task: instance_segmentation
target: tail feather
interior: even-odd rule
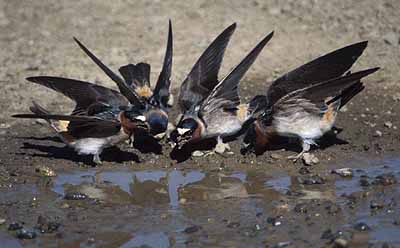
[[[134,88],[146,86],[150,87],[150,71],[151,69],[149,64],[145,63],[139,63],[135,65],[134,64],[130,64],[120,67],[119,70],[121,74],[124,78],[127,84]]]

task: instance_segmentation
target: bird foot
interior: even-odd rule
[[[102,163],[101,159],[100,158],[99,154],[94,154],[93,158],[93,162],[97,165],[101,165]]]

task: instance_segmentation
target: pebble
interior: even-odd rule
[[[300,213],[307,213],[308,209],[307,211],[307,204],[303,203],[300,203],[296,205],[294,209],[295,212]]]
[[[304,153],[303,156],[303,161],[305,165],[314,165],[319,163],[319,159],[314,155],[310,153]]]
[[[192,154],[193,157],[200,157],[204,156],[204,152],[200,151],[194,151]]]
[[[367,231],[371,229],[366,223],[360,222],[358,223],[354,226],[354,228],[355,230],[360,231]]]
[[[25,229],[21,229],[16,232],[16,237],[19,239],[33,239],[37,237],[35,236],[37,236],[35,232],[26,230]]]
[[[63,203],[60,207],[61,209],[65,209],[70,208],[70,205],[67,203]]]
[[[282,159],[282,156],[279,154],[275,153],[271,153],[270,156],[272,159],[277,160]]]
[[[5,224],[6,220],[7,219],[1,218],[0,219],[0,225],[1,225]]]
[[[381,131],[377,130],[376,130],[373,136],[376,137],[382,137],[383,133]]]
[[[390,128],[394,127],[393,126],[392,122],[388,121],[384,123],[384,126],[390,129]]]
[[[344,239],[340,238],[338,238],[334,240],[334,244],[337,246],[335,247],[344,248],[348,247],[348,241]]]
[[[293,243],[291,241],[288,241],[284,242],[280,242],[272,247],[273,248],[284,248],[289,246]]]
[[[267,219],[267,223],[271,224],[273,226],[279,226],[283,223],[278,219],[279,217],[276,218],[272,217],[268,217]]]
[[[339,168],[341,169],[332,170],[331,173],[339,175],[342,177],[352,177],[353,175],[353,170],[350,168]]]
[[[39,166],[35,168],[35,170],[39,175],[47,177],[53,177],[57,176],[53,169],[49,168],[51,167],[45,166]]]

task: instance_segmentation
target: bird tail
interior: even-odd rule
[[[45,120],[50,126],[54,131],[62,136],[62,133],[67,131],[67,126],[68,128],[69,121],[57,120],[49,119],[45,119]],[[33,101],[32,104],[33,104],[30,108],[31,112],[39,116],[48,115],[50,115],[50,112],[38,104],[37,102]]]

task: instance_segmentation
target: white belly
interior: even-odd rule
[[[289,137],[300,137],[304,139],[317,139],[323,135],[325,131],[321,129],[321,122],[318,117],[306,118],[299,118],[290,120],[286,118],[279,118],[279,117],[274,120],[274,125],[277,129],[278,134]]]
[[[121,128],[121,131],[116,135],[104,138],[85,138],[77,140],[73,142],[69,143],[69,146],[73,147],[78,154],[100,154],[104,148],[112,146],[117,144],[129,138],[129,136],[125,133],[124,133]]]

